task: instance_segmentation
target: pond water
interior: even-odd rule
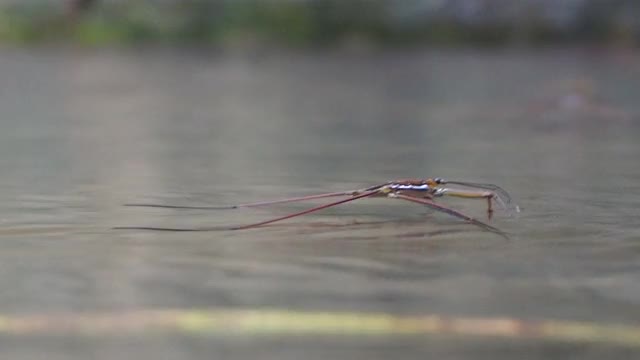
[[[76,312],[99,313],[155,309],[268,308],[308,311],[353,311],[566,320],[635,325],[640,321],[640,106],[637,100],[640,66],[634,55],[619,56],[553,51],[538,53],[457,51],[413,51],[390,53],[279,53],[223,54],[177,50],[113,51],[54,49],[26,50],[0,50],[0,167],[0,317]],[[212,355],[224,358],[423,358],[426,354],[442,358],[628,358],[633,350],[613,346],[472,338],[258,338],[142,334],[132,338],[110,336],[80,340],[68,335],[0,335],[1,358],[25,359],[114,358],[194,358]],[[122,207],[130,202],[188,205],[221,205],[360,188],[395,178],[428,177],[495,183],[507,189],[523,211],[517,215],[498,211],[489,223],[511,234],[509,240],[413,204],[387,199],[361,200],[262,228],[243,231],[165,232],[111,229],[116,226],[209,227],[246,224],[304,209],[306,204],[287,204],[268,209],[216,211]],[[484,202],[442,199],[442,203],[486,221]],[[583,96],[585,105],[562,106],[564,96]]]

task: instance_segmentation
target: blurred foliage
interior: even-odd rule
[[[628,14],[640,13],[640,2],[619,0],[581,0],[556,2],[531,0],[518,2],[467,0],[436,1],[430,0],[405,0],[401,2],[388,0],[161,0],[95,0],[83,7],[73,8],[74,0],[69,0],[66,7],[60,2],[10,2],[0,7],[0,42],[21,44],[51,42],[70,42],[88,45],[155,43],[181,44],[185,43],[235,45],[263,43],[293,46],[319,46],[352,44],[379,45],[405,45],[418,44],[502,46],[511,44],[530,45],[557,43],[616,42],[636,46],[640,37],[640,17]],[[568,3],[575,5],[567,10]]]

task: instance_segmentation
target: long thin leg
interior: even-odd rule
[[[149,207],[158,208],[179,209],[183,209],[206,210],[217,210],[234,209],[240,207],[236,205],[224,206],[188,206],[168,205],[145,203],[127,203],[122,206],[135,207]]]
[[[495,195],[493,199],[498,203],[506,210],[512,210],[516,212],[520,212],[520,208],[516,204],[512,204],[511,197],[507,191],[497,185],[484,183],[465,182],[455,181],[447,181],[441,180],[440,184],[453,184],[473,188],[485,189],[491,191]]]
[[[123,230],[145,230],[156,231],[179,232],[198,232],[211,231],[234,230],[248,229],[287,219],[317,211],[341,204],[377,194],[378,190],[364,192],[346,199],[312,208],[307,210],[291,214],[274,219],[263,221],[258,223],[234,227],[220,227],[198,228],[171,228],[155,227],[137,226],[115,227],[112,229]]]
[[[391,197],[397,198],[421,204],[429,207],[433,209],[450,215],[464,220],[477,226],[489,231],[499,234],[508,239],[508,236],[502,231],[492,226],[477,220],[473,218],[455,210],[438,204],[432,201],[427,199],[417,198],[400,194],[393,194]]]
[[[376,190],[372,190],[360,194],[347,199],[342,200],[319,206],[299,212],[268,220],[252,224],[231,228],[232,230],[236,230],[249,229],[276,222],[307,214],[324,209],[334,206],[370,196],[377,194],[380,191]]]
[[[449,196],[462,198],[479,199],[487,199],[487,214],[489,219],[491,219],[493,213],[492,200],[500,201],[500,198],[496,196],[493,192],[489,191],[485,191],[463,190],[447,188],[438,188],[436,192],[437,196]],[[501,203],[505,209],[507,207],[502,203]]]
[[[199,232],[218,231],[231,230],[227,227],[211,227],[205,228],[207,227],[199,228],[166,228],[162,227],[140,226],[120,226],[111,228],[114,230],[146,230],[153,231],[176,232]]]
[[[132,203],[124,204],[124,206],[143,207],[168,208],[173,209],[184,209],[207,210],[217,210],[232,209],[256,207],[295,202],[333,197],[346,196],[350,196],[358,191],[349,191],[347,192],[338,192],[321,194],[290,198],[259,202],[224,206],[186,206],[166,205],[142,203]]]
[[[499,194],[499,198],[500,197],[505,200],[506,204],[511,202],[511,198],[508,192],[502,188],[494,184],[480,183],[469,182],[453,181],[444,181],[443,184],[454,184],[473,188],[477,188],[489,190],[493,191],[495,193]]]

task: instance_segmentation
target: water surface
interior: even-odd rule
[[[459,316],[499,316],[636,324],[640,319],[640,226],[639,106],[634,92],[640,82],[640,67],[625,59],[568,52],[550,52],[541,54],[421,51],[366,54],[278,54],[228,55],[182,51],[119,51],[5,50],[1,50],[0,193],[0,314],[13,315],[175,308],[278,308],[318,311],[372,311],[399,314],[441,314]],[[212,354],[225,358],[422,358],[499,357],[593,358],[630,356],[629,349],[605,346],[467,339],[218,339],[144,335],[133,339],[111,337],[81,341],[66,337],[0,337],[2,357],[18,359],[53,358],[194,358]],[[514,216],[499,212],[490,223],[510,233],[509,241],[443,215],[394,200],[363,200],[258,230],[173,233],[110,229],[122,225],[201,227],[245,224],[303,209],[304,205],[285,205],[269,210],[201,211],[122,207],[128,202],[204,205],[227,204],[358,188],[397,178],[436,177],[497,183],[509,191],[524,211]],[[625,116],[606,116],[550,106],[530,112],[532,105],[566,95],[567,86],[555,84],[588,78],[600,104],[620,111]],[[484,202],[445,200],[448,204],[483,220]]]

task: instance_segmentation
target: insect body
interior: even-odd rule
[[[162,208],[183,209],[216,210],[261,207],[272,205],[311,200],[336,197],[341,197],[341,200],[318,206],[309,209],[256,223],[229,228],[231,230],[250,229],[307,214],[367,197],[383,197],[403,200],[420,204],[463,220],[486,230],[506,236],[501,230],[451,208],[442,205],[435,202],[435,198],[447,196],[462,198],[479,199],[486,199],[488,216],[490,219],[493,212],[493,201],[505,209],[514,209],[519,212],[518,207],[511,205],[511,199],[508,193],[497,185],[489,184],[454,181],[449,181],[439,178],[430,178],[428,179],[406,179],[392,181],[361,189],[281,199],[276,200],[225,206],[183,206],[137,203],[124,205],[129,206],[156,207]],[[138,229],[176,231],[204,231],[213,229],[178,229],[143,227],[125,227]],[[451,188],[447,185],[458,185]]]

